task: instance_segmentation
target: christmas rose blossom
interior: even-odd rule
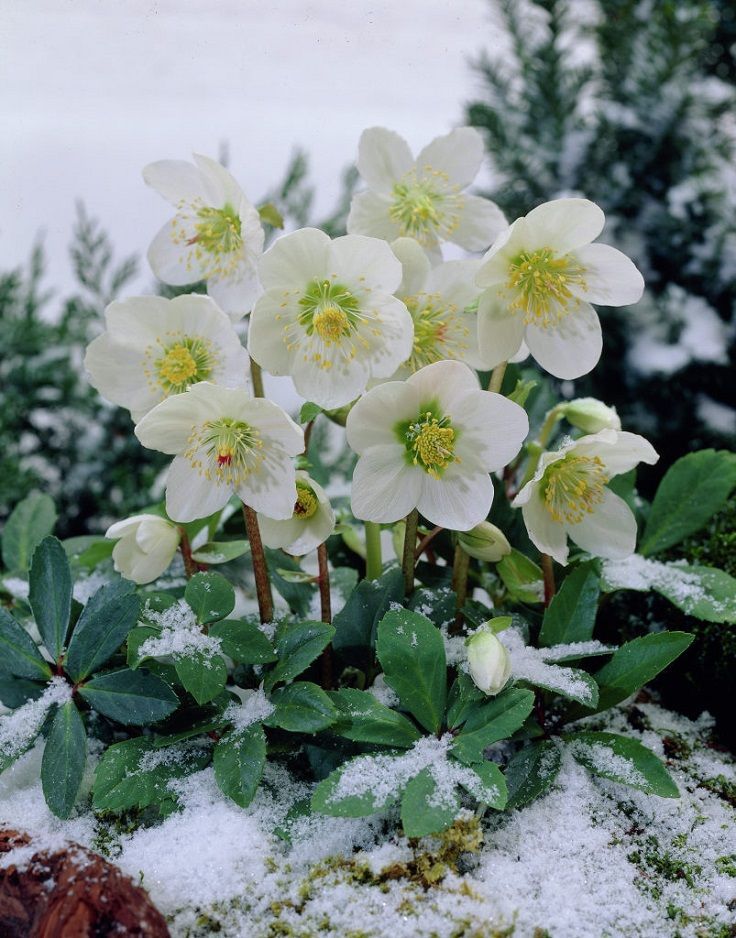
[[[323,542],[333,533],[335,526],[335,513],[323,488],[311,478],[307,472],[299,469],[296,473],[297,498],[293,508],[293,516],[286,520],[274,520],[261,513],[258,517],[263,543],[270,548],[280,548],[293,555],[301,556],[310,552]]]
[[[177,526],[161,516],[152,514],[140,514],[115,523],[106,530],[105,538],[117,540],[112,553],[114,569],[128,579],[138,584],[146,584],[155,580],[167,570],[179,546],[180,534]]]

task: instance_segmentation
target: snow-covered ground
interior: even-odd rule
[[[50,257],[50,284],[63,288],[71,284],[66,253],[74,215],[74,200],[81,197],[109,231],[119,252],[142,252],[167,215],[166,204],[142,183],[140,170],[149,160],[188,157],[193,150],[217,156],[221,143],[229,146],[231,168],[255,200],[278,180],[295,145],[308,150],[319,192],[318,205],[327,209],[337,191],[340,170],[354,158],[361,129],[379,123],[401,131],[415,148],[462,120],[462,103],[473,93],[475,79],[467,63],[481,48],[500,41],[485,0],[169,0],[0,0],[0,252],[4,269],[26,259],[35,234],[44,229]],[[142,291],[151,281],[146,275],[137,285]]]

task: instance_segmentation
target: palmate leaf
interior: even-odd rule
[[[64,548],[56,538],[50,536],[43,539],[34,551],[29,576],[29,602],[43,642],[54,660],[58,660],[65,645],[71,612],[72,592],[72,581],[70,568]]]
[[[228,619],[216,623],[210,627],[208,635],[220,641],[222,651],[236,662],[250,664],[263,664],[275,661],[277,656],[270,641],[255,623],[242,620],[232,620]]]
[[[336,769],[317,785],[312,795],[311,803],[314,811],[332,816],[343,817],[365,817],[391,805],[398,799],[404,784],[403,780],[393,779],[392,764],[400,757],[401,753],[388,753],[375,757],[368,755],[355,758]],[[352,791],[349,785],[347,792],[342,782],[343,775],[348,772],[354,775],[357,771],[360,777],[368,780],[379,777],[387,782],[381,789],[369,784],[360,785],[358,790]]]

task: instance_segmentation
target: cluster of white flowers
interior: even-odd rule
[[[371,523],[394,523],[416,510],[430,523],[464,533],[486,522],[494,492],[491,476],[517,458],[529,431],[525,409],[495,391],[481,389],[477,374],[531,354],[540,366],[558,378],[575,379],[592,370],[601,355],[601,325],[591,304],[628,305],[641,297],[643,278],[629,259],[608,245],[592,243],[605,225],[602,210],[580,198],[549,201],[509,225],[495,203],[467,192],[484,159],[480,134],[466,126],[434,140],[414,158],[402,137],[381,127],[366,130],[359,141],[358,170],[367,187],[353,198],[345,236],[333,239],[312,227],[282,235],[265,253],[261,218],[232,175],[212,159],[155,162],[144,169],[144,179],[175,207],[175,213],[154,238],[148,255],[153,271],[165,283],[181,287],[205,280],[208,296],[189,294],[170,300],[151,295],[113,303],[106,312],[106,331],[89,346],[85,362],[93,384],[106,398],[129,409],[142,445],[174,456],[166,482],[166,519],[143,515],[112,526],[107,535],[119,539],[114,552],[116,567],[136,582],[148,582],[163,572],[179,542],[180,525],[218,512],[234,494],[258,515],[264,544],[300,555],[319,547],[335,528],[335,515],[324,491],[293,459],[304,450],[304,432],[278,405],[252,393],[252,364],[273,375],[290,375],[299,394],[327,411],[347,407],[346,441],[358,456],[351,494],[353,516]],[[581,548],[604,557],[621,557],[635,549],[635,523],[628,505],[606,487],[613,476],[657,457],[646,440],[621,431],[614,411],[584,399],[568,419],[589,434],[541,456],[531,479],[516,496],[533,543],[562,563],[567,562],[567,535]],[[511,548],[499,531],[496,546],[478,554],[472,537],[464,542],[472,556],[499,558]],[[444,241],[485,257],[443,261]],[[250,313],[246,352],[234,324]]]

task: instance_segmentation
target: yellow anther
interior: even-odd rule
[[[554,521],[575,524],[580,522],[602,502],[608,477],[603,463],[600,458],[571,454],[547,467],[541,485],[541,491],[546,509]]]
[[[510,307],[523,312],[525,323],[546,327],[559,321],[569,310],[570,305],[578,302],[570,287],[577,285],[584,286],[583,269],[571,255],[557,256],[551,248],[542,248],[532,252],[523,252],[511,263],[507,286],[515,295]]]

